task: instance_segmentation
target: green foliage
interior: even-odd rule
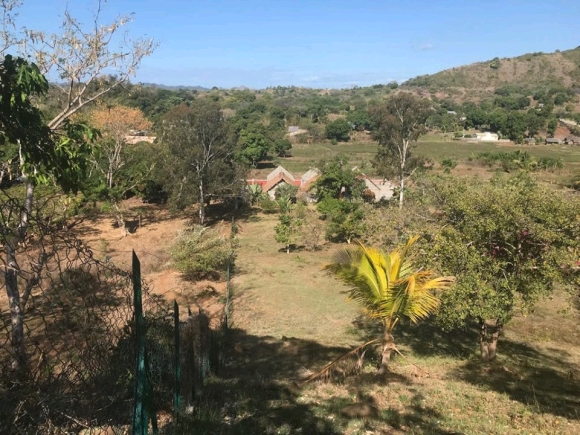
[[[15,153],[17,149],[13,144],[19,144],[22,165],[19,169],[35,184],[46,184],[53,180],[66,191],[76,191],[83,180],[87,170],[93,140],[98,137],[98,132],[81,123],[64,122],[58,132],[52,131],[47,125],[41,111],[31,103],[30,98],[46,95],[48,88],[48,83],[36,65],[21,58],[15,58],[7,54],[0,63],[0,146],[3,152]],[[14,158],[18,155],[13,155],[8,158]]]
[[[419,98],[409,93],[399,93],[384,104],[371,109],[371,118],[376,128],[373,132],[373,137],[379,144],[379,150],[374,161],[374,165],[378,173],[388,178],[395,176],[399,179],[399,185],[403,188],[405,180],[413,171],[423,165],[421,159],[413,158],[411,151],[411,144],[417,141],[420,136],[426,132],[425,123],[431,112],[431,104],[429,100]],[[400,189],[399,204],[403,207],[403,189]]]
[[[449,158],[447,158],[442,160],[441,165],[444,170],[444,172],[448,173],[457,166],[458,162],[456,160]]]
[[[364,211],[361,203],[342,200],[331,197],[327,197],[319,202],[317,206],[318,210],[321,214],[321,218],[327,222],[325,233],[325,238],[330,241],[335,242],[341,242],[345,241],[349,243],[364,233]]]
[[[519,169],[530,171],[543,170],[551,170],[563,168],[563,160],[549,157],[545,157],[538,159],[527,151],[517,150],[510,152],[485,152],[479,153],[472,158],[484,164],[490,166],[498,166],[507,171]]]
[[[492,59],[489,64],[489,67],[493,69],[499,69],[499,68],[501,65],[500,59],[497,57],[496,57]]]
[[[409,255],[409,251],[413,244],[417,241],[418,237],[413,237],[404,245],[387,254],[373,248],[368,248],[362,245],[357,248],[344,251],[335,256],[335,261],[326,267],[338,278],[350,286],[349,298],[358,303],[363,309],[366,315],[374,319],[380,319],[387,332],[391,332],[401,318],[407,318],[413,323],[426,318],[437,311],[440,301],[433,291],[446,289],[453,281],[453,277],[437,277],[433,271],[427,270],[421,270],[414,264],[416,260]]]
[[[261,185],[257,184],[252,184],[247,187],[250,205],[251,204],[253,205],[265,198],[266,194],[263,191]]]
[[[330,122],[326,125],[325,134],[327,139],[334,139],[337,141],[342,141],[347,142],[350,138],[350,133],[352,129],[351,124],[345,119],[340,118]]]
[[[548,121],[547,128],[547,132],[550,137],[553,137],[556,131],[558,125],[558,121],[556,118],[552,118]]]
[[[261,126],[256,124],[252,124],[240,131],[238,141],[238,149],[237,156],[239,160],[256,168],[258,162],[264,160],[272,146],[272,142],[267,135],[265,129]]]
[[[194,225],[192,228],[182,231],[177,237],[172,247],[170,252],[177,269],[189,279],[216,278],[224,278],[228,262],[235,254],[235,241],[221,234],[218,229]]]
[[[369,130],[372,128],[371,123],[368,112],[369,111],[357,109],[348,112],[346,119],[350,124],[354,126],[354,129],[358,131]]]
[[[296,200],[296,195],[298,191],[298,186],[284,183],[277,187],[275,194],[275,198],[293,202]]]
[[[312,187],[316,197],[319,201],[329,197],[334,198],[350,197],[359,199],[365,187],[364,181],[357,177],[357,172],[353,171],[349,164],[349,160],[345,155],[341,154],[328,161],[323,161],[318,166],[321,171],[320,175],[316,180]]]
[[[540,298],[551,293],[555,280],[564,276],[562,267],[569,255],[568,248],[577,245],[579,233],[577,211],[579,204],[554,191],[548,191],[538,186],[528,176],[521,175],[507,179],[495,179],[490,183],[452,178],[442,178],[435,180],[431,186],[442,230],[433,235],[428,248],[433,266],[447,274],[457,275],[457,285],[444,296],[439,320],[446,328],[463,325],[470,320],[496,320],[500,326],[505,325],[518,310],[529,311]]]
[[[162,166],[159,177],[170,196],[171,203],[178,208],[182,209],[197,202],[200,209],[200,220],[204,219],[204,204],[209,196],[228,196],[239,193],[243,188],[243,171],[234,160],[235,145],[228,125],[219,106],[211,101],[199,100],[190,106],[180,105],[171,110],[163,119],[161,137],[163,147],[160,151]]]
[[[297,216],[289,206],[279,217],[279,222],[275,227],[275,240],[285,246],[287,253],[289,253],[292,245],[296,242],[300,234],[299,231],[303,221]]]
[[[282,157],[287,157],[292,147],[292,146],[291,142],[287,139],[283,138],[280,138],[274,141],[274,150],[277,156]]]
[[[280,207],[278,202],[272,199],[266,194],[259,201],[259,206],[262,210],[264,213],[269,214],[277,213],[280,211]]]

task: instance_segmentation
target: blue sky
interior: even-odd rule
[[[495,57],[510,57],[530,52],[564,50],[580,45],[580,0],[409,0],[405,1],[279,0],[154,0],[109,0],[104,7],[107,16],[135,12],[135,20],[130,29],[132,35],[152,37],[161,43],[155,53],[144,61],[134,81],[176,85],[262,88],[279,85],[342,88],[405,80],[412,77]],[[66,4],[65,0],[25,0],[17,22],[30,28],[55,30]],[[89,21],[87,12],[97,2],[77,0],[68,3],[81,21]]]

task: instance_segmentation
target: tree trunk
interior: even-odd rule
[[[204,188],[203,181],[200,180],[199,185],[199,192],[200,196],[199,205],[199,212],[200,224],[204,226],[205,216],[205,205]]]
[[[402,173],[400,177],[399,190],[400,188],[399,195],[399,206],[402,210],[403,206],[404,196],[404,174]]]
[[[380,374],[386,374],[389,370],[389,365],[392,353],[396,349],[394,338],[390,332],[385,331],[383,337],[383,345],[381,357],[381,361],[378,372]]]
[[[32,211],[34,191],[34,187],[27,176],[23,173],[22,177],[26,186],[26,196],[18,228],[8,238],[5,242],[5,252],[6,256],[5,271],[5,281],[7,297],[8,297],[12,329],[11,333],[12,361],[12,369],[22,374],[26,372],[27,364],[27,359],[25,346],[24,327],[24,307],[18,287],[18,266],[16,256],[17,245],[24,239],[28,228],[30,216]]]
[[[502,326],[498,320],[486,320],[480,319],[480,341],[481,357],[484,362],[488,362],[492,360],[496,357],[497,344]]]

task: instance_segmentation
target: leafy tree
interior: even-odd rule
[[[545,125],[545,119],[544,119],[538,115],[535,109],[531,109],[527,114],[526,119],[527,125],[528,137],[533,137],[537,135],[539,131],[543,129]]]
[[[402,92],[392,97],[385,104],[371,108],[371,118],[377,127],[372,136],[379,144],[379,150],[375,160],[375,166],[380,173],[387,177],[397,175],[399,182],[399,206],[403,207],[405,179],[420,165],[420,160],[412,158],[411,149],[411,143],[417,141],[421,134],[425,132],[425,123],[431,111],[431,106],[428,100],[419,98],[409,93]]]
[[[347,156],[341,154],[328,161],[321,162],[318,166],[321,172],[312,187],[315,193],[317,200],[320,201],[328,197],[335,198],[360,198],[361,194],[365,187],[364,181],[358,177],[358,173],[349,166],[349,160]]]
[[[452,178],[438,179],[432,186],[441,227],[426,248],[434,266],[445,273],[457,275],[457,283],[444,297],[438,320],[444,327],[451,328],[476,322],[480,329],[481,356],[485,361],[495,358],[500,331],[516,313],[530,311],[539,299],[550,294],[558,277],[564,279],[565,265],[571,255],[567,249],[577,247],[580,233],[577,214],[578,202],[557,192],[539,187],[525,173],[509,179],[497,179],[490,183]]]
[[[371,129],[371,123],[369,117],[368,111],[364,110],[356,109],[358,110],[353,110],[348,112],[346,119],[350,124],[354,125],[354,129],[358,131],[369,130]]]
[[[183,208],[197,202],[199,208],[199,218],[202,225],[205,221],[205,204],[212,195],[234,194],[238,192],[240,175],[233,161],[235,146],[226,121],[219,106],[214,101],[198,100],[190,106],[180,105],[173,109],[164,117],[161,132],[161,139],[167,150],[166,169],[165,173],[167,190],[171,193],[171,198],[177,207]]]
[[[503,133],[504,131],[507,119],[507,115],[506,111],[502,109],[497,108],[489,113],[487,120],[491,131],[498,133],[500,132]]]
[[[286,157],[291,149],[292,149],[292,143],[287,139],[283,138],[279,138],[274,141],[274,150],[277,156],[282,157]]]
[[[354,202],[346,201],[330,197],[327,197],[318,203],[318,210],[321,214],[321,218],[326,221],[325,239],[334,242],[341,242],[345,241],[350,244],[355,239],[363,234],[365,228],[364,221],[364,211],[360,202]]]
[[[95,159],[95,165],[104,176],[107,187],[111,190],[118,181],[116,176],[119,171],[126,163],[124,149],[127,145],[126,138],[131,130],[149,130],[153,124],[145,118],[139,109],[120,106],[112,107],[100,107],[92,111],[90,115],[91,125],[95,126],[101,133],[102,137],[100,149],[105,161]]]
[[[547,128],[547,132],[550,137],[553,137],[555,134],[558,124],[558,120],[556,118],[552,118],[548,121]]]
[[[300,234],[299,230],[302,224],[302,220],[292,214],[291,208],[279,215],[279,222],[275,227],[275,238],[277,242],[284,245],[287,253],[290,253],[291,245],[295,243]]]
[[[28,367],[24,343],[24,317],[26,310],[26,303],[34,285],[25,285],[22,295],[18,284],[20,273],[16,256],[18,247],[24,245],[33,211],[34,187],[39,184],[46,184],[53,181],[66,190],[76,190],[83,178],[87,166],[91,140],[95,137],[95,132],[83,125],[66,122],[62,126],[61,131],[57,134],[47,125],[41,111],[32,104],[31,99],[46,94],[49,84],[36,65],[25,60],[7,55],[0,63],[0,151],[16,150],[20,175],[25,187],[25,195],[24,204],[15,198],[3,202],[1,216],[3,228],[0,239],[4,247],[6,258],[3,271],[12,325],[13,368],[21,373]],[[29,282],[33,282],[39,277],[29,276]],[[36,267],[42,268],[42,260]]]
[[[240,161],[253,167],[256,167],[258,163],[266,158],[268,152],[272,147],[272,142],[267,135],[265,129],[261,126],[256,124],[252,124],[240,131],[238,141],[238,149],[237,156]]]
[[[326,125],[325,134],[327,139],[335,139],[336,141],[340,141],[347,142],[350,138],[350,133],[352,129],[350,123],[345,119],[340,118],[330,122]]]
[[[336,256],[333,263],[325,267],[339,279],[350,286],[349,298],[359,304],[369,318],[379,320],[383,326],[382,351],[381,362],[379,371],[384,374],[388,369],[392,352],[397,351],[393,334],[393,330],[402,318],[408,318],[413,324],[437,312],[440,302],[434,291],[447,289],[453,281],[453,277],[439,277],[431,270],[417,269],[414,259],[409,255],[409,250],[418,238],[413,236],[405,245],[385,254],[379,250],[361,245],[357,248],[344,251]]]
[[[511,140],[517,143],[522,143],[527,126],[527,122],[526,115],[522,113],[518,112],[509,112],[506,118],[504,126],[502,132]]]

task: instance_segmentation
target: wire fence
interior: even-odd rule
[[[230,305],[230,262],[227,272],[228,278],[224,327],[215,331],[210,327],[209,318],[201,313],[180,320],[177,302],[171,307],[160,297],[152,293],[138,271],[138,259],[134,255],[133,274],[95,258],[90,249],[64,227],[58,227],[41,219],[32,223],[26,237],[19,242],[11,264],[3,257],[0,284],[0,433],[10,435],[32,434],[101,433],[109,427],[116,433],[130,433],[140,435],[157,432],[157,415],[178,417],[182,409],[202,397],[204,385],[210,374],[218,372],[223,359],[223,347],[228,324]],[[17,300],[7,297],[10,293],[8,277],[11,269],[17,280]]]

